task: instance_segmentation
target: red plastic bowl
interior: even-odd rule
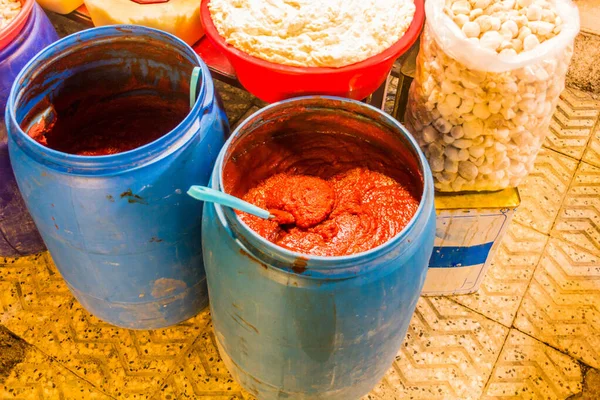
[[[35,0],[21,0],[22,8],[17,16],[4,28],[0,32],[0,50],[4,48],[10,44],[16,36],[20,33],[26,22],[31,13]]]
[[[208,6],[209,0],[202,0],[201,7],[201,16],[206,35],[210,42],[226,55],[236,72],[239,81],[249,92],[266,102],[273,102],[304,95],[328,95],[345,97],[358,100],[365,99],[371,94],[384,82],[396,59],[411,47],[417,39],[421,31],[424,20],[424,0],[414,0],[416,8],[413,20],[405,34],[393,45],[384,51],[363,61],[348,66],[337,68],[307,67],[296,67],[273,63],[252,56],[227,44],[225,40],[218,32],[213,23]]]

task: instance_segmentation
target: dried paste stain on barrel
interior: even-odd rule
[[[155,298],[163,298],[171,295],[175,292],[180,292],[187,289],[187,285],[184,281],[168,278],[160,278],[155,281],[152,288],[151,295]]]
[[[143,204],[147,205],[148,204],[146,200],[142,197],[138,195],[133,193],[131,189],[129,189],[120,194],[120,198],[122,199],[127,198],[128,203],[132,204],[135,203]]]

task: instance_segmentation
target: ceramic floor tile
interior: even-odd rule
[[[175,360],[193,341],[209,322],[208,309],[192,319],[171,328],[151,331],[133,331],[115,327],[99,320],[84,310],[70,294],[58,272],[48,256],[20,259],[13,263],[10,259],[0,267],[0,322],[12,331],[65,365],[69,369],[101,389],[116,396],[126,395],[130,398],[147,397],[149,388],[158,390]]]
[[[159,389],[178,356],[184,353],[209,322],[208,308],[192,319],[172,327],[158,330],[136,331],[119,328],[100,321],[82,308],[77,301],[73,301],[68,309],[51,317],[44,327],[44,334],[31,339],[31,343],[37,346],[48,354],[54,357],[72,371],[106,392],[117,397],[138,398],[146,398]]]
[[[600,121],[599,121],[591,138],[589,142],[586,150],[583,156],[583,161],[584,161],[595,166],[600,167]]]
[[[167,379],[160,392],[156,394],[155,399],[186,399],[243,400],[257,400],[252,396],[244,391],[238,383],[234,381],[224,364],[218,352],[212,326],[208,326],[185,355],[178,363],[173,372]]]
[[[588,251],[580,246],[574,245],[560,239],[550,238],[541,261],[536,270],[530,286],[519,309],[514,325],[520,330],[596,368],[600,367],[600,253]]]
[[[481,400],[504,399],[531,399],[562,400],[581,391],[582,374],[578,363],[570,357],[555,350],[539,341],[516,330],[512,328]]]
[[[523,297],[526,291],[536,266],[540,259],[548,238],[547,236],[534,230],[513,221],[496,254],[478,292],[473,294],[451,297],[457,302],[490,318],[508,327],[511,326]]]
[[[577,166],[578,162],[571,158],[546,148],[542,148],[536,160],[534,169],[519,188],[522,202],[515,214],[514,220],[544,233],[549,233],[552,227]]]
[[[591,252],[600,254],[600,167],[596,167],[582,162],[579,167],[568,191],[554,226],[552,236],[559,237]]]
[[[46,356],[40,351],[31,346],[27,346],[26,353],[19,363],[13,366],[7,377],[0,379],[0,399],[6,399],[90,399],[107,400],[112,398],[92,386]]]
[[[600,101],[595,100],[588,94],[576,89],[568,88],[563,91],[560,97],[557,107],[552,119],[548,135],[545,142],[545,146],[559,152],[577,159],[581,159],[591,135],[600,113]]]
[[[42,334],[44,326],[48,319],[71,302],[72,297],[62,278],[50,260],[48,254],[44,254],[16,259],[4,259],[0,266],[0,322],[16,334],[27,340]]]
[[[508,328],[486,318],[446,298],[438,297],[423,297],[419,301],[405,340],[392,367],[383,380],[367,398],[378,399],[479,399],[508,333]]]

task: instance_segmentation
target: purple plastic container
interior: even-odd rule
[[[0,105],[1,109],[0,118],[0,257],[12,257],[28,255],[44,250],[45,246],[29,214],[21,196],[14,177],[9,158],[7,144],[7,136],[4,118],[6,102],[15,78],[22,68],[40,51],[58,39],[57,33],[39,5],[35,4],[25,25],[13,42],[0,51]]]

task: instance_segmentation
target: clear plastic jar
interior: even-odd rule
[[[405,119],[406,126],[415,136],[428,159],[434,176],[436,190],[443,192],[478,191],[489,191],[518,186],[531,170],[545,137],[560,94],[564,88],[565,77],[573,50],[573,40],[579,29],[579,15],[570,0],[560,0],[564,27],[558,35],[539,45],[535,49],[514,55],[498,54],[468,39],[452,19],[443,12],[444,0],[429,0],[426,4],[427,22],[422,36],[415,77],[410,90]]]

